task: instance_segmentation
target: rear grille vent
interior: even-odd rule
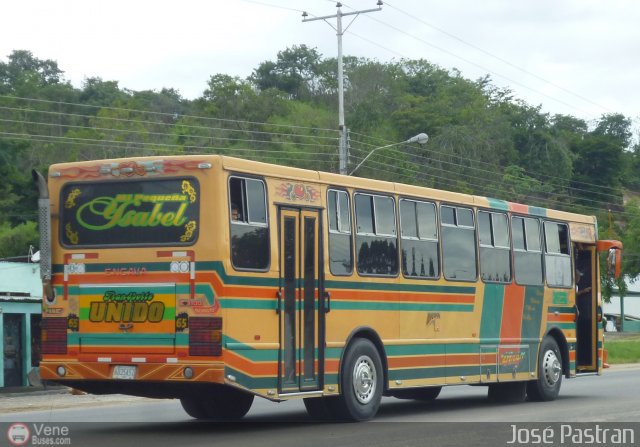
[[[188,325],[189,327],[189,355],[194,356],[222,356],[222,318],[218,317],[190,317]]]
[[[42,332],[41,334],[42,350],[43,354],[67,354],[67,319],[63,317],[42,318],[41,328]]]

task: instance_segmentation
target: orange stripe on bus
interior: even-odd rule
[[[521,340],[521,336],[523,315],[525,291],[525,287],[515,284],[505,286],[500,334],[501,339]]]
[[[546,315],[549,322],[574,322],[575,320],[575,316],[573,313],[567,314],[558,314],[550,313]]]
[[[252,376],[272,376],[277,375],[277,362],[265,362],[255,363],[231,351],[226,351],[225,362],[230,366],[240,371],[247,373]]]
[[[446,359],[444,355],[435,355],[431,356],[403,357],[392,357],[388,358],[388,364],[389,368],[419,367],[430,366],[444,366],[446,363]]]

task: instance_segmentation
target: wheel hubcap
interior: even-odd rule
[[[562,370],[560,363],[558,358],[553,350],[549,350],[545,352],[543,360],[543,372],[545,381],[548,386],[552,387],[559,381]]]
[[[376,372],[374,364],[371,358],[367,356],[360,356],[356,362],[353,371],[353,387],[355,395],[358,401],[363,404],[369,403],[373,398],[376,388]]]

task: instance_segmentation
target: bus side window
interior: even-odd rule
[[[441,208],[441,229],[442,239],[443,269],[445,278],[449,280],[462,281],[474,281],[477,277],[476,254],[475,229],[472,209],[443,205]]]
[[[519,217],[514,216],[511,220],[513,244],[515,277],[516,283],[522,285],[543,285],[542,254],[540,240],[540,225],[538,219]]]
[[[358,193],[355,197],[356,230],[356,258],[358,273],[363,274],[396,276],[398,272],[398,254],[395,209],[395,202],[392,197]]]
[[[399,203],[400,213],[401,239],[401,258],[402,272],[405,277],[426,278],[434,279],[440,276],[438,253],[439,249],[436,219],[436,208],[434,203],[405,199],[401,199]]]
[[[334,190],[328,190],[328,204],[327,208],[329,225],[329,262],[330,270],[333,275],[350,275],[353,270],[352,240],[351,223],[349,196],[346,191]]]
[[[233,267],[237,269],[266,270],[269,265],[269,234],[266,201],[266,189],[263,180],[233,176],[229,178],[229,211],[230,219],[231,251],[230,255]]]
[[[545,265],[546,279],[549,286],[564,287],[571,287],[572,282],[571,259],[569,249],[569,237],[567,224],[553,222],[544,222],[545,248]]]
[[[506,214],[481,211],[478,211],[478,227],[480,251],[480,264],[481,278],[487,282],[511,283],[511,258],[509,234]]]

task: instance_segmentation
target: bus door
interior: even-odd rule
[[[321,389],[324,360],[324,303],[318,298],[323,296],[321,217],[320,210],[314,209],[282,207],[279,210],[279,234],[280,284],[278,309],[280,316],[279,386],[281,393],[312,391]]]
[[[594,246],[574,245],[575,278],[576,298],[575,302],[577,318],[576,335],[577,339],[576,360],[576,368],[578,372],[598,372],[598,351],[599,328],[598,315],[602,313],[597,300],[598,285],[596,252]]]

